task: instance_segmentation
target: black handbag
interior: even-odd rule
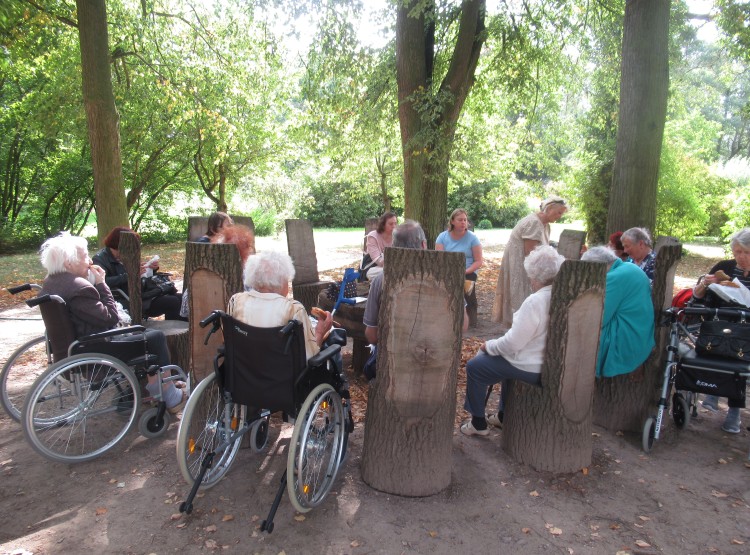
[[[142,286],[142,300],[145,302],[164,295],[169,295],[176,294],[177,290],[175,285],[169,278],[169,274],[163,273],[157,273],[152,276],[141,278]]]
[[[743,322],[729,322],[720,320],[702,321],[695,348],[697,353],[703,356],[720,357],[729,359],[746,361],[750,359],[750,324]]]

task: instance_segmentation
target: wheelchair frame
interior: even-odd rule
[[[21,419],[24,435],[34,450],[54,462],[73,463],[89,461],[103,454],[116,445],[131,429],[135,422],[141,402],[141,381],[148,375],[159,375],[159,395],[151,397],[155,405],[142,413],[138,423],[139,432],[147,438],[161,437],[167,430],[171,418],[161,394],[163,385],[170,381],[184,381],[186,393],[190,394],[190,378],[176,365],[156,366],[155,356],[148,354],[144,326],[129,326],[90,335],[74,341],[67,347],[67,356],[47,367],[34,382],[26,396]],[[131,333],[140,333],[143,337],[144,355],[125,361],[108,354],[92,352],[73,354],[80,346]],[[67,318],[65,301],[57,295],[43,295],[27,301],[28,306],[40,306],[45,317]],[[49,340],[50,347],[54,351],[54,340]]]
[[[331,359],[340,352],[341,344],[335,344],[326,348],[308,361],[305,370],[296,379],[293,389],[305,387],[307,383],[322,382],[294,397],[295,413],[286,415],[295,419],[286,467],[268,515],[261,525],[261,531],[273,532],[273,520],[286,488],[294,509],[305,514],[324,500],[335,480],[346,451],[349,433],[353,430],[347,382],[341,369],[335,367]],[[261,452],[267,443],[271,410],[263,408],[252,411],[249,406],[232,401],[232,394],[221,383],[220,366],[226,360],[223,346],[214,359],[214,373],[203,379],[188,402],[179,428],[176,452],[179,466],[184,478],[192,486],[187,498],[180,506],[180,511],[190,514],[193,508],[193,501],[199,489],[213,487],[226,475],[235,459],[244,435],[249,432],[252,452]],[[205,339],[233,320],[221,311],[214,311],[199,324],[203,327],[214,324]],[[287,337],[287,351],[295,335],[301,333],[302,323],[292,320],[277,330],[282,337]],[[324,374],[310,380],[321,367],[325,368]],[[226,372],[236,371],[231,367]]]
[[[696,336],[683,321],[684,316],[711,317],[717,321],[719,317],[731,319],[741,319],[748,310],[728,308],[717,309],[700,307],[670,307],[662,312],[666,324],[670,327],[666,361],[660,397],[657,407],[656,415],[649,416],[644,423],[642,434],[642,449],[649,454],[655,441],[659,439],[664,416],[670,407],[668,400],[672,396],[671,411],[677,429],[684,429],[690,421],[691,411],[693,416],[697,415],[697,395],[702,391],[684,390],[672,392],[676,377],[688,357],[680,354],[680,344],[684,338],[694,345]],[[690,366],[704,371],[750,377],[750,362],[733,361],[718,359],[714,360],[708,357],[690,357]]]

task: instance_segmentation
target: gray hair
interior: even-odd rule
[[[62,232],[58,235],[48,239],[41,245],[40,252],[40,260],[42,265],[47,271],[49,275],[59,274],[67,271],[67,264],[73,263],[80,260],[80,252],[83,251],[88,257],[88,247],[87,240],[82,237],[70,235],[70,232]]]
[[[280,292],[288,282],[294,278],[295,274],[295,270],[291,259],[288,254],[276,251],[269,251],[249,256],[244,268],[244,284],[247,289],[268,289]]]
[[[566,208],[567,211],[567,206],[566,202],[563,198],[558,196],[553,195],[541,201],[540,208],[540,212],[545,212],[549,209],[556,205],[560,205]]]
[[[631,242],[636,244],[642,241],[647,247],[652,248],[652,242],[651,237],[649,232],[646,228],[638,227],[633,227],[623,232],[621,239],[626,239]]]
[[[565,259],[556,249],[548,245],[540,245],[530,252],[524,261],[524,267],[529,278],[533,279],[545,285],[551,284]]]
[[[743,228],[732,235],[730,241],[730,249],[736,246],[740,246],[746,249],[750,249],[750,228]]]
[[[581,257],[581,261],[586,261],[605,263],[609,265],[613,263],[618,258],[614,251],[606,246],[600,245],[589,248]]]
[[[394,230],[392,247],[418,249],[422,249],[427,240],[424,232],[419,223],[413,220],[406,220]]]

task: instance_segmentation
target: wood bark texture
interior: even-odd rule
[[[140,264],[141,256],[140,243],[135,233],[131,232],[122,232],[120,236],[119,252],[121,260],[126,269],[128,276],[128,285],[130,301],[130,313],[133,325],[141,324],[150,329],[160,330],[165,336],[170,355],[171,363],[176,365],[183,369],[188,369],[190,356],[188,336],[188,322],[176,320],[165,320],[143,319],[142,314],[142,291],[140,273]],[[135,319],[134,314],[142,315]]]
[[[362,460],[362,476],[365,482],[377,490],[405,496],[425,496],[437,493],[450,485],[452,462],[451,454],[456,403],[457,370],[460,362],[463,308],[464,257],[459,253],[393,248],[385,251],[384,283],[378,320],[379,330],[377,379],[370,385]]]
[[[540,471],[573,472],[590,465],[592,453],[592,407],[594,390],[596,361],[603,308],[606,270],[603,264],[575,261],[565,261],[554,282],[548,331],[540,387],[516,381],[512,383],[506,406],[502,438],[502,446],[516,461],[528,464]]]
[[[653,230],[656,219],[656,199],[660,156],[666,117],[669,82],[669,30],[670,0],[626,0],[622,51],[619,119],[616,143],[616,149],[607,225],[607,234],[635,226],[643,226]]]
[[[404,190],[405,216],[420,222],[426,234],[429,248],[433,248],[435,239],[444,228],[446,215],[448,170],[457,121],[474,80],[475,72],[485,38],[486,0],[466,0],[461,3],[456,39],[444,78],[439,84],[433,73],[435,62],[435,24],[434,15],[437,10],[434,1],[422,2],[409,0],[399,3],[397,10],[396,55],[399,116],[404,164]],[[436,114],[430,118],[424,117],[427,112]]]
[[[657,253],[655,273],[652,292],[653,308],[656,323],[655,334],[655,349],[644,364],[642,374],[635,381],[632,374],[598,379],[594,405],[594,423],[609,430],[640,433],[646,418],[655,411],[659,399],[664,367],[666,360],[666,345],[668,338],[668,329],[659,325],[662,310],[670,306],[676,268],[681,255],[682,245],[673,238],[665,239],[660,238],[656,243],[661,245]]]
[[[119,116],[116,108],[111,79],[106,8],[106,0],[76,0],[82,68],[82,86],[91,150],[98,234],[100,245],[110,229],[119,225],[128,226],[128,213],[123,181],[119,129]]]
[[[140,325],[143,321],[142,298],[142,291],[140,273],[141,252],[139,239],[134,232],[121,232],[119,245],[120,259],[127,272],[128,280],[129,312],[131,319],[133,325]]]
[[[234,244],[213,244],[187,242],[186,247],[186,271],[190,277],[189,302],[190,311],[189,318],[189,336],[191,359],[191,373],[194,384],[213,371],[213,362],[217,348],[223,344],[223,336],[217,333],[212,336],[207,345],[203,344],[208,330],[199,326],[199,322],[214,310],[226,310],[228,302],[231,296],[243,290],[242,275],[242,266],[238,250]]]

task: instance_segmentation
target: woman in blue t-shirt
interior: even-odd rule
[[[469,223],[467,212],[459,207],[452,212],[449,221],[449,228],[438,236],[436,240],[435,249],[439,251],[456,252],[463,252],[465,256],[466,267],[465,272],[465,279],[474,283],[477,279],[476,271],[483,265],[482,245],[476,235],[468,229]],[[468,287],[465,287],[467,306],[471,327],[476,327],[476,300],[472,283],[467,283]]]
[[[449,222],[449,228],[437,237],[435,247],[437,251],[458,252],[464,252],[466,259],[466,279],[476,281],[476,272],[483,264],[482,248],[479,240],[475,234],[468,229],[469,225],[467,213],[464,209],[458,208],[452,212]]]

